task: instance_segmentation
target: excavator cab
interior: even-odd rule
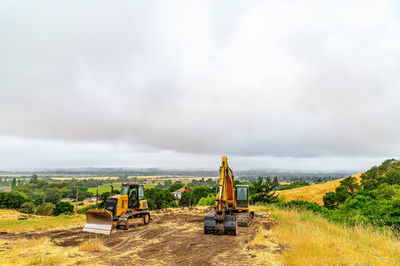
[[[249,187],[246,185],[237,185],[235,189],[236,201],[236,205],[238,209],[243,208],[248,208],[249,204]]]

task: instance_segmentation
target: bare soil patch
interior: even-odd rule
[[[110,235],[101,235],[83,232],[78,228],[67,230],[56,230],[39,233],[22,233],[18,234],[0,233],[0,239],[7,239],[11,240],[24,238],[31,239],[46,237],[54,244],[61,247],[77,247],[89,239],[94,238],[102,241],[106,250],[93,254],[96,258],[95,263],[107,265],[123,265],[133,262],[145,265],[165,264],[170,265],[196,265],[225,264],[244,265],[257,264],[257,259],[248,249],[261,249],[268,250],[268,247],[251,245],[252,241],[260,230],[269,228],[276,223],[270,216],[255,217],[253,223],[248,227],[240,227],[238,236],[218,235],[205,235],[203,229],[203,217],[210,209],[185,209],[152,212],[152,222],[147,225],[138,225],[127,230],[116,230]]]

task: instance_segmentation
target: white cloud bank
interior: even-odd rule
[[[0,157],[5,163],[25,167],[104,166],[156,166],[169,168],[212,167],[221,154],[230,154],[245,168],[273,168],[354,169],[366,168],[386,157],[396,157],[400,149],[400,72],[400,7],[395,1],[272,1],[262,2],[234,1],[202,2],[172,1],[56,2],[52,1],[26,2],[2,1],[0,11],[0,147]],[[104,152],[92,151],[89,147],[104,147]],[[32,143],[32,149],[26,148],[25,143]]]

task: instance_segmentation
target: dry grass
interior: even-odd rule
[[[357,227],[351,227],[339,224],[334,224],[311,212],[294,210],[284,210],[275,208],[259,207],[255,207],[256,212],[271,212],[274,218],[278,221],[278,225],[272,228],[271,235],[264,240],[262,236],[265,232],[261,231],[253,242],[260,244],[265,242],[267,246],[269,241],[275,238],[286,247],[281,256],[282,262],[286,265],[400,265],[400,242],[393,236],[389,230],[383,230],[371,228]]]
[[[315,202],[319,204],[323,204],[323,196],[328,192],[336,191],[334,190],[338,187],[340,183],[339,182],[343,179],[335,180],[319,184],[313,184],[309,186],[292,189],[280,191],[278,191],[280,199],[287,201],[294,200],[304,200],[312,202]],[[359,179],[362,174],[356,174],[355,177]]]
[[[104,245],[102,241],[100,239],[96,238],[92,238],[83,242],[79,247],[80,252],[81,251],[92,252],[99,252],[103,250],[104,249]]]
[[[0,221],[0,231],[4,232],[13,233],[18,233],[36,231],[43,231],[59,229],[64,229],[73,228],[79,226],[83,226],[85,222],[85,215],[78,214],[70,216],[62,215],[56,217],[52,216],[47,217],[43,216],[28,215],[28,220],[18,220],[18,217],[26,216],[25,215],[15,211],[7,210],[1,210],[0,212],[1,216]]]
[[[17,220],[18,218],[30,216],[28,217],[41,217],[39,216],[38,216],[27,214],[22,213],[15,210],[8,210],[0,209],[0,221],[3,220],[10,220],[12,219]]]
[[[51,242],[47,237],[43,237],[36,239],[22,239],[10,241],[6,240],[0,240],[0,265],[63,265],[94,264],[90,262],[93,258],[81,252],[77,248],[69,247],[60,247],[53,244]]]

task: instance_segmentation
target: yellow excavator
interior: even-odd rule
[[[88,210],[86,213],[86,223],[82,231],[103,234],[110,234],[113,228],[122,229],[127,229],[134,223],[134,219],[143,219],[144,224],[148,224],[150,220],[150,213],[147,211],[148,207],[144,193],[144,189],[143,185],[124,183],[121,186],[120,194],[116,195],[113,195],[113,186],[111,186],[111,196],[105,200],[105,208],[100,210],[98,209]]]
[[[246,185],[238,185],[234,188],[234,176],[232,171],[228,165],[227,157],[223,155],[220,170],[219,191],[216,196],[216,200],[214,208],[205,216],[204,223],[204,234],[224,234],[237,235],[238,231],[238,226],[247,227],[252,219],[254,218],[254,212],[249,210],[249,187]]]

